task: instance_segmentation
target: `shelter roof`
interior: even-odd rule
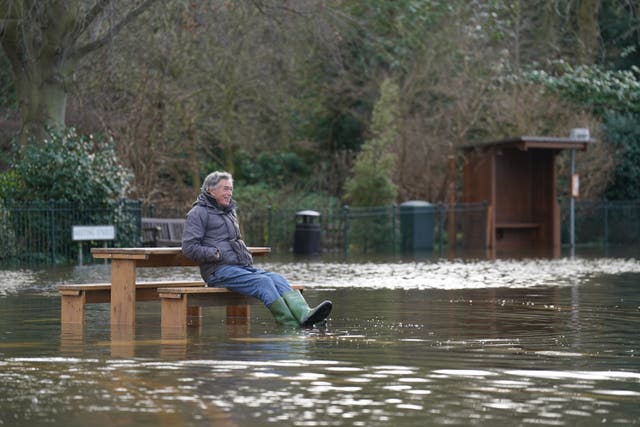
[[[474,149],[482,149],[492,147],[518,149],[524,151],[531,149],[550,149],[554,150],[575,149],[585,151],[587,146],[596,142],[594,139],[578,139],[566,137],[551,137],[529,136],[519,136],[500,140],[469,144],[466,144],[460,147],[466,151]]]

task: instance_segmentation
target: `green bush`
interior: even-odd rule
[[[3,200],[0,198],[0,242],[3,242],[0,246],[0,260],[11,258],[16,256],[17,252],[17,247],[13,244],[8,244],[11,242],[15,242],[15,232],[11,226],[9,221],[10,217],[9,211],[5,208]]]
[[[24,147],[17,149],[17,156],[10,169],[0,180],[7,183],[0,196],[8,200],[18,201],[52,200],[73,202],[85,206],[105,206],[124,197],[132,176],[118,161],[111,138],[78,135],[72,127],[60,132],[51,132],[50,137],[43,141],[31,141]]]
[[[381,84],[381,92],[380,97],[375,106],[372,116],[372,126],[371,131],[373,138],[365,142],[353,165],[352,176],[344,184],[345,197],[352,205],[362,207],[381,206],[394,203],[397,193],[397,186],[390,180],[395,164],[395,156],[390,152],[390,147],[399,136],[398,124],[399,106],[399,87],[392,80],[388,79]]]
[[[345,198],[355,207],[372,207],[389,205],[395,202],[397,194],[397,186],[392,182],[391,177],[396,159],[389,149],[399,136],[398,121],[400,100],[398,85],[388,78],[381,85],[381,94],[373,110],[371,131],[373,138],[365,142],[353,165],[352,176],[344,184]],[[364,217],[352,225],[353,242],[361,242],[359,246],[364,253],[387,248],[391,229],[388,220],[383,216],[376,215],[371,217]]]
[[[548,89],[559,94],[564,98],[574,103],[585,106],[600,115],[610,110],[626,112],[640,112],[640,68],[634,66],[629,70],[606,70],[596,65],[583,65],[573,66],[563,61],[556,61],[552,63],[553,71],[534,70],[523,73],[518,79],[542,84]]]
[[[303,181],[309,174],[309,168],[305,161],[296,153],[288,151],[263,152],[255,156],[245,151],[241,151],[236,153],[234,161],[236,166],[236,170],[234,174],[234,180],[240,185],[250,184],[254,185],[265,184],[280,187]]]
[[[127,170],[119,164],[115,153],[113,141],[107,138],[78,135],[72,128],[59,132],[52,132],[45,141],[31,141],[26,145],[15,150],[16,156],[9,170],[0,175],[0,236],[5,247],[18,248],[12,252],[5,250],[0,252],[0,260],[15,258],[16,252],[25,260],[61,263],[74,259],[77,253],[77,244],[71,242],[71,225],[82,225],[112,224],[116,226],[118,242],[130,246],[139,242],[139,210],[123,199],[131,178]]]
[[[606,197],[611,200],[640,200],[640,114],[608,112],[604,117],[603,128],[606,141],[614,145],[614,158],[616,165],[612,182],[605,191]]]

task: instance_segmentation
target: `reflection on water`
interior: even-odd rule
[[[28,271],[0,271],[0,426],[55,425],[218,426],[320,425],[343,426],[502,425],[637,425],[640,421],[640,287],[640,262],[632,259],[393,262],[370,263],[294,262],[266,264],[307,286],[306,297],[312,302],[331,297],[336,306],[327,329],[307,331],[276,328],[264,307],[254,307],[249,325],[226,325],[224,308],[203,308],[203,324],[183,337],[159,330],[159,304],[138,304],[136,329],[110,329],[108,306],[88,305],[86,328],[60,328],[56,284],[107,281],[110,270],[104,266]],[[167,280],[198,274],[193,269],[143,271],[143,278]]]
[[[640,273],[640,262],[633,259],[601,259],[555,259],[551,260],[537,259],[515,260],[466,261],[406,262],[402,263],[376,262],[365,262],[360,264],[297,262],[292,262],[268,266],[278,270],[295,281],[316,286],[356,288],[421,289],[479,289],[503,287],[514,288],[541,286],[564,286],[576,284],[594,275],[628,273]]]

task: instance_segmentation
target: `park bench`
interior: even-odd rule
[[[185,218],[160,218],[146,217],[141,219],[142,243],[144,247],[172,247],[181,246],[182,238],[185,222]]]
[[[200,307],[211,306],[227,306],[227,323],[247,323],[250,315],[250,305],[257,304],[262,304],[260,300],[231,291],[225,288],[209,287],[167,287],[157,289],[161,302],[161,326],[162,330],[173,329],[181,329],[187,326],[199,326],[199,313]],[[293,288],[301,291],[305,288],[300,285],[292,285]]]
[[[85,308],[86,304],[102,303],[111,303],[111,284],[107,283],[99,284],[70,284],[58,286],[58,291],[61,297],[61,322],[64,324],[84,324],[85,320]],[[204,281],[160,281],[158,282],[146,282],[136,283],[135,288],[135,301],[156,301],[160,299],[157,291],[160,287],[164,289],[178,287],[182,289],[189,287],[205,287]]]

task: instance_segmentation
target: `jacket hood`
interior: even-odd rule
[[[236,207],[236,202],[232,199],[227,207],[221,207],[215,199],[209,194],[205,192],[201,192],[196,199],[193,204],[193,206],[198,205],[214,209],[225,213],[231,211],[233,211]]]

